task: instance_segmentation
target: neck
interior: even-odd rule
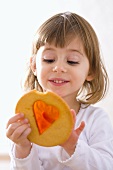
[[[77,101],[75,96],[70,96],[72,97],[67,96],[69,97],[63,97],[63,98],[70,108],[70,109],[74,109],[77,115],[78,111],[79,113],[80,107],[80,103]]]

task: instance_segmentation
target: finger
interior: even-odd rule
[[[31,128],[29,126],[26,130],[25,128],[25,131],[21,134],[20,139],[21,140],[26,139],[24,138],[28,138],[27,137],[31,132]]]
[[[14,131],[15,132],[11,135],[11,139],[13,142],[17,142],[24,132],[25,130],[26,132],[26,129],[30,128],[30,125],[28,124],[24,124],[20,126]]]
[[[75,130],[78,135],[79,136],[83,130],[85,126],[85,122],[83,121],[82,121],[79,127]]]
[[[6,135],[9,139],[10,137],[18,127],[24,124],[27,124],[28,123],[28,119],[24,119],[22,120],[9,125],[6,132]]]
[[[24,118],[24,114],[23,113],[19,113],[15,115],[16,116],[11,117],[7,123],[6,127],[7,129],[9,125],[19,120],[20,119]]]

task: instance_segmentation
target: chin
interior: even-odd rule
[[[58,96],[63,97],[63,95],[61,91],[53,90],[49,89],[46,91],[50,91],[57,94]]]
[[[52,91],[62,98],[66,95],[61,94],[63,93],[62,92]]]

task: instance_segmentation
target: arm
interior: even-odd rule
[[[100,151],[99,150],[94,148],[94,146],[90,146],[82,140],[79,140],[75,152],[72,156],[65,160],[63,160],[63,158],[65,154],[64,150],[60,150],[59,158],[58,158],[61,163],[65,165],[70,167],[73,170],[104,170],[112,170],[113,168],[113,155],[110,155],[110,151],[109,154],[104,154]],[[100,145],[104,146],[104,143],[100,143]],[[106,148],[106,151],[110,149],[108,148]],[[109,141],[108,143],[110,144]],[[113,153],[113,148],[112,151]]]
[[[10,169],[13,170],[23,170],[21,169],[28,170],[38,170],[36,169],[40,170],[44,170],[42,166],[41,167],[41,162],[38,157],[38,152],[37,148],[35,144],[33,144],[29,155],[27,157],[23,158],[16,158],[15,155],[15,148],[16,150],[14,143],[11,145],[10,159],[11,157]]]
[[[112,170],[113,168],[113,129],[108,118],[107,114],[103,112],[104,113],[100,113],[103,111],[101,110],[95,114],[91,114],[95,116],[90,116],[91,118],[84,121],[88,123],[87,124],[85,128],[81,134],[78,140],[78,143],[75,149],[75,152],[70,156],[72,157],[68,156],[68,159],[64,159],[66,154],[64,149],[61,149],[59,153],[59,161],[67,166],[68,166],[73,170],[85,170],[83,169],[92,170]]]
[[[72,132],[70,136],[66,142],[59,146],[63,147],[63,148],[70,156],[73,155],[74,152],[76,148],[78,139],[79,139],[79,137],[83,130],[85,126],[85,124],[83,120],[78,128],[75,129],[77,130],[74,130],[74,126]],[[75,124],[76,124],[76,114],[74,110],[72,108],[71,110]]]
[[[31,131],[31,129],[29,123],[27,119],[25,119],[23,114],[18,114],[14,116],[8,121],[6,129],[7,129],[6,136],[14,143],[11,146],[11,150],[10,154],[11,160],[11,170],[15,170],[19,169],[30,170],[34,169],[34,170],[38,168],[39,170],[43,170],[41,168],[41,163],[38,158],[38,155],[37,150],[33,145],[33,149],[31,143],[27,138],[27,137]]]

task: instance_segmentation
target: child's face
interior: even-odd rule
[[[39,49],[36,56],[36,60],[37,78],[39,82],[39,83],[45,91],[48,90],[52,91],[64,98],[64,97],[72,95],[76,96],[79,90],[82,86],[84,82],[86,79],[90,81],[90,76],[88,76],[89,68],[89,62],[87,58],[81,42],[79,38],[77,38],[73,40],[73,41],[63,48],[55,47],[54,44],[46,44]]]

